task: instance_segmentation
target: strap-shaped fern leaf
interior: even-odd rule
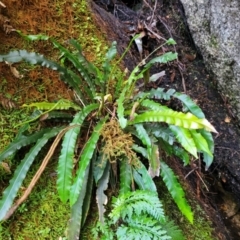
[[[47,133],[52,129],[48,128],[45,128],[47,129],[43,129],[33,134],[27,136],[25,135],[20,135],[15,138],[7,147],[7,148],[2,151],[0,155],[0,162],[7,158],[9,156],[13,154],[17,151],[23,147],[35,142],[39,139],[46,133]]]
[[[169,108],[158,103],[154,101],[149,99],[146,99],[142,101],[141,104],[143,106],[155,111],[160,111],[169,109]]]
[[[124,107],[123,103],[124,103],[126,93],[127,89],[128,88],[124,88],[124,89],[121,93],[119,98],[117,100],[117,106],[118,104],[117,110],[118,120],[121,127],[123,130],[127,125],[127,120],[124,116],[124,109],[125,111]]]
[[[164,221],[165,219],[163,208],[161,203],[156,192],[140,190],[139,190],[132,192],[128,192],[124,194],[119,195],[118,198],[113,198],[113,209],[109,215],[110,217],[113,221],[113,223],[115,223],[120,219],[124,220],[129,219],[131,219],[133,215],[137,215],[139,217],[143,214],[148,214],[158,221]]]
[[[60,157],[59,158],[57,171],[58,175],[57,183],[57,187],[60,199],[65,203],[69,198],[70,189],[72,182],[72,173],[73,165],[74,151],[77,139],[77,137],[79,134],[82,125],[86,117],[93,111],[97,109],[99,105],[97,104],[92,104],[87,106],[81,111],[76,114],[71,124],[72,125],[78,125],[78,127],[73,128],[68,131],[65,135],[63,139]]]
[[[96,158],[98,159],[94,159],[93,170],[93,174],[96,185],[98,184],[98,182],[101,178],[103,174],[105,169],[108,162],[108,160],[103,153],[104,152],[100,152],[98,157]]]
[[[82,56],[81,61],[78,60],[80,59],[74,56],[76,55],[73,54],[56,41],[52,40],[54,45],[55,45],[74,66],[79,72],[83,78],[87,83],[90,89],[89,93],[92,93],[88,96],[90,97],[91,95],[91,99],[93,99],[95,95],[95,88],[90,75],[88,71],[88,68],[87,70],[82,62],[88,61]]]
[[[174,97],[180,100],[184,105],[185,106],[189,109],[189,111],[199,118],[205,118],[205,116],[201,109],[202,108],[199,108],[196,104],[190,97],[185,94],[184,94],[177,92],[173,94],[173,98]]]
[[[175,135],[179,143],[183,146],[185,150],[192,154],[196,159],[197,157],[197,148],[196,143],[193,138],[190,130],[180,127],[171,125],[169,127]]]
[[[77,110],[81,110],[80,106],[79,106],[71,101],[66,100],[62,99],[57,102],[58,103],[43,102],[39,102],[28,104],[23,104],[22,107],[35,107],[40,110],[68,110],[72,108],[72,109]]]
[[[148,69],[155,63],[167,63],[176,59],[177,59],[177,55],[178,55],[177,53],[169,52],[168,52],[164,54],[155,58],[154,58],[147,63],[144,67],[144,69]]]
[[[169,110],[157,111],[149,111],[142,114],[137,115],[132,121],[128,121],[129,126],[130,125],[138,123],[149,122],[164,122],[185,128],[194,129],[199,129],[203,128],[209,131],[216,132],[215,128],[206,120],[208,119],[200,119],[190,113],[186,113],[178,112],[168,109]]]
[[[201,134],[202,133],[199,133],[195,130],[190,130],[192,137],[194,141],[199,152],[203,152],[208,154],[209,156],[213,157],[213,155],[210,149],[209,148],[208,144],[206,140]]]
[[[120,162],[120,187],[119,194],[122,194],[130,191],[131,189],[132,181],[133,183],[132,166],[129,164],[128,163],[126,159]]]
[[[205,166],[205,170],[208,170],[209,166],[212,164],[213,160],[214,145],[214,141],[211,133],[203,129],[198,130],[199,134],[200,132],[201,134],[207,142],[208,143],[208,147],[210,151],[213,154],[211,155],[207,154],[209,153],[204,152],[203,155],[203,161],[204,161],[206,165]]]
[[[146,130],[143,126],[142,124],[135,124],[135,127],[137,132],[137,136],[147,148],[149,164],[149,172],[152,178],[159,175],[160,166],[159,155],[158,147],[154,144],[152,142]]]
[[[117,53],[117,49],[116,47],[117,43],[118,42],[114,41],[106,54],[106,59],[103,64],[103,73],[104,73],[101,80],[101,84],[105,84],[106,85],[109,80],[109,75],[112,69],[111,70],[111,65],[110,63],[116,55]],[[103,94],[106,94],[104,91]]]
[[[139,161],[138,162],[139,167],[135,168],[133,168],[133,176],[134,180],[137,184],[138,186],[141,190],[145,190],[155,192],[157,192],[157,189],[155,184],[146,168],[142,163],[143,162]]]
[[[12,51],[5,55],[0,55],[0,62],[6,61],[8,62],[15,63],[23,61],[23,60],[29,63],[34,65],[36,64],[44,66],[51,69],[59,72],[61,80],[62,80],[70,85],[77,93],[82,99],[84,99],[82,95],[81,91],[79,87],[80,82],[80,78],[75,74],[71,71],[54,62],[47,59],[42,55],[38,54],[34,52],[28,52],[25,50],[14,50],[16,51]]]
[[[174,89],[170,89],[166,92],[167,91],[163,88],[156,88],[158,89],[153,89],[149,92],[149,96],[147,97],[152,98],[159,99],[170,100],[172,96],[175,92],[175,90]]]
[[[172,197],[180,210],[185,216],[189,221],[189,222],[193,223],[193,213],[191,210],[191,208],[187,202],[186,198],[185,197],[184,191],[178,181],[173,171],[167,165],[167,164],[162,161],[161,162],[161,175],[163,179],[163,180],[167,187]]]
[[[87,142],[80,157],[79,166],[79,170],[78,168],[76,179],[75,177],[74,183],[71,188],[70,193],[70,205],[72,206],[76,201],[81,190],[83,181],[85,174],[86,169],[90,162],[97,144],[98,140],[99,139],[101,130],[106,120],[106,118],[102,120],[101,120],[95,127],[91,136]]]
[[[87,189],[88,178],[90,166],[89,164],[86,170],[82,186],[81,191],[74,205],[72,206],[70,219],[68,227],[68,239],[70,240],[74,240],[79,239],[80,231],[81,231],[82,215],[82,208],[85,196]]]
[[[13,201],[16,196],[17,192],[21,186],[22,183],[29,169],[37,155],[42,148],[48,141],[51,138],[57,135],[63,128],[63,127],[59,128],[53,128],[43,135],[30,150],[26,155],[17,168],[14,173],[14,177],[10,180],[10,184],[3,193],[2,201],[1,199],[0,204],[0,220],[2,220],[7,212],[11,206]]]
[[[151,123],[146,125],[148,126],[146,127],[147,131],[152,133],[152,135],[158,139],[160,138],[167,142],[168,144],[173,145],[173,144],[176,140],[174,135],[170,129],[171,128],[164,126],[159,125],[161,124],[155,123],[156,124]]]
[[[104,191],[106,191],[108,186],[110,173],[110,163],[108,162],[105,169],[104,168],[104,172],[101,178],[98,182],[96,194],[96,198],[98,207],[99,215],[99,220],[103,225],[104,223],[104,214],[106,210],[105,207],[106,206],[108,201],[108,197],[105,195]]]
[[[160,240],[168,240],[173,239],[169,236],[168,236],[166,231],[162,229],[160,223],[156,220],[148,216],[143,214],[141,217],[137,216],[133,216],[130,220],[129,218],[124,221],[126,225],[122,224],[119,227],[116,232],[118,240],[153,240],[151,239]]]

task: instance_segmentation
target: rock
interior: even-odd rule
[[[225,98],[227,98],[233,109],[233,114],[240,122],[240,31],[239,26],[240,14],[239,16],[240,8],[240,4],[239,0],[210,0],[206,1],[202,0],[191,1],[187,0],[181,0],[185,13],[190,31],[197,47],[200,51],[204,59],[207,68],[213,72],[217,81],[219,90]]]

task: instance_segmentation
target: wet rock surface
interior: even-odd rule
[[[213,72],[218,83],[218,89],[226,96],[233,107],[233,114],[240,119],[240,83],[239,85],[240,77],[240,31],[239,26],[240,18],[239,14],[240,10],[240,5],[238,0],[225,1],[223,0],[213,0],[205,1],[199,0],[195,1],[181,0],[184,7],[187,22],[193,38],[197,46],[201,52],[207,67]]]

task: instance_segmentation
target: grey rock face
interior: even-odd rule
[[[206,66],[214,73],[217,81],[220,92],[228,99],[232,107],[234,115],[240,120],[240,0],[181,0],[183,5],[191,33],[196,45],[202,53]]]

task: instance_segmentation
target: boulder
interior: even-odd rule
[[[197,0],[193,1],[185,0],[181,0],[189,28],[193,39],[198,49],[201,53],[205,62],[206,67],[213,73],[216,79],[218,88],[219,91],[225,100],[229,102],[232,107],[233,116],[237,117],[240,122],[240,25],[239,27],[240,19],[240,4],[239,0]]]

